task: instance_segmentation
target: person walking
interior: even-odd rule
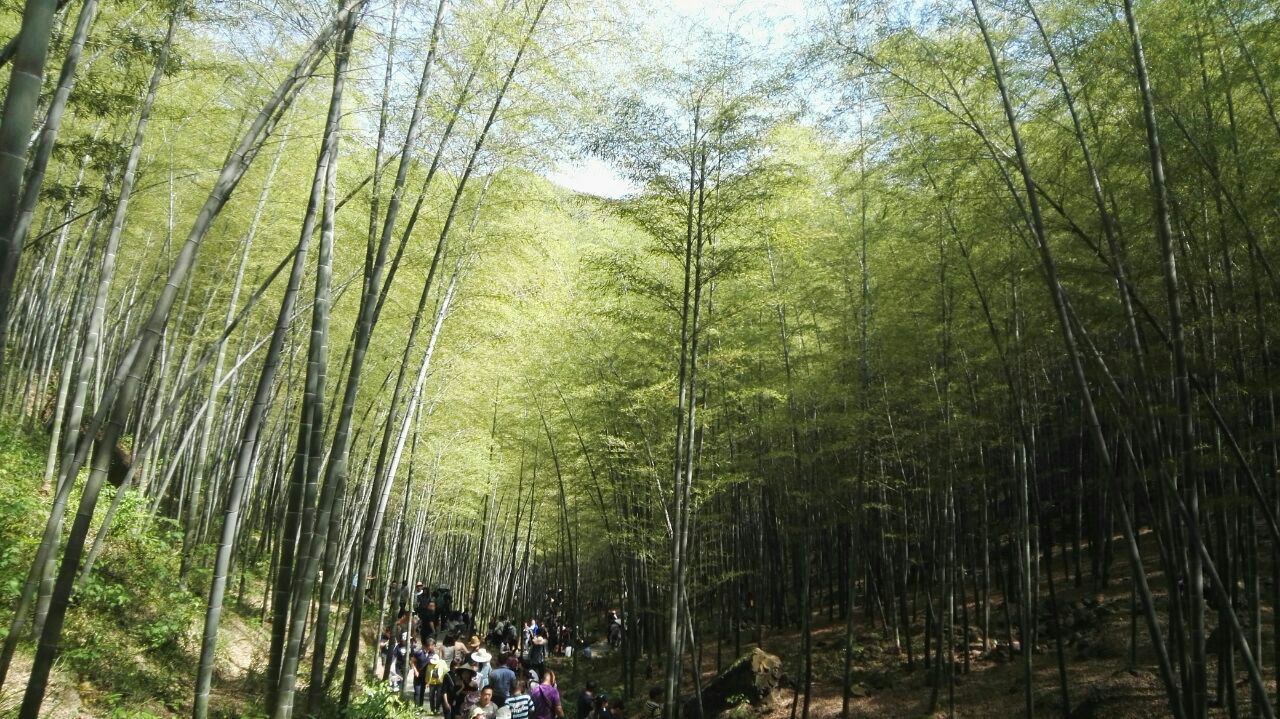
[[[483,719],[494,719],[497,710],[497,706],[493,701],[493,691],[491,687],[486,687],[480,690],[478,700],[471,713],[472,718],[480,717]],[[479,710],[478,715],[476,710]]]
[[[589,719],[615,719],[615,715],[611,711],[609,698],[606,694],[602,693],[594,699],[594,708],[588,715]]]
[[[421,708],[426,700],[428,681],[431,664],[427,652],[413,639],[414,646],[410,654],[410,662],[412,666],[414,705]]]
[[[542,676],[542,681],[530,690],[530,695],[533,700],[533,707],[530,713],[530,719],[563,719],[565,715],[557,685],[557,680],[555,672],[547,669]]]
[[[449,666],[438,653],[429,652],[428,695],[430,710],[433,714],[440,714],[443,707],[443,684],[445,676],[449,673]]]
[[[423,633],[433,636],[441,630],[441,618],[440,613],[435,602],[428,599],[423,606],[420,616],[420,620]],[[424,599],[428,596],[424,588],[423,595]]]
[[[406,611],[401,611],[397,617],[394,631],[396,636],[402,636],[406,634],[412,636],[416,639],[418,637],[417,624],[417,617]]]
[[[549,646],[542,627],[538,627],[533,635],[528,652],[528,664],[529,668],[536,672],[541,680],[546,672],[546,665]]]
[[[514,695],[516,679],[516,672],[507,666],[508,661],[506,656],[502,655],[494,659],[494,663],[489,675],[488,684],[495,689],[495,700],[499,706],[504,705],[507,698]]]
[[[398,592],[398,608],[397,613],[400,614],[405,612],[409,609],[410,595],[410,591],[407,580],[402,580]]]
[[[493,657],[485,648],[481,647],[470,655],[470,659],[477,674],[477,687],[482,690],[489,685],[489,679],[492,668],[491,664]]]
[[[502,641],[503,645],[502,650],[508,653],[517,651],[517,647],[519,640],[519,631],[514,621],[510,619],[504,619],[502,625]]]
[[[454,639],[454,652],[453,661],[454,665],[466,663],[471,652],[463,641],[463,636],[459,635]]]
[[[524,623],[521,633],[520,648],[523,657],[527,657],[534,633],[534,620],[531,618]]]
[[[391,652],[390,671],[388,678],[391,691],[399,692],[407,670],[407,660],[409,651],[407,646],[408,634],[400,636]]]
[[[644,706],[644,713],[643,715],[645,719],[662,719],[664,707],[661,701],[663,694],[663,688],[655,686],[650,688],[648,695],[649,697]]]
[[[463,708],[467,695],[471,688],[474,672],[470,667],[461,665],[453,667],[445,676],[442,683],[442,701],[444,709],[444,715],[446,719],[461,719]]]
[[[452,635],[446,635],[444,638],[440,648],[440,654],[447,665],[451,668],[455,665],[456,650],[455,647],[455,637]]]
[[[594,706],[596,686],[593,681],[588,681],[580,692],[577,698],[577,719],[587,719],[593,710]]]
[[[505,707],[510,709],[511,719],[529,719],[533,706],[533,699],[528,693],[528,680],[521,678],[517,678],[514,685],[514,693],[506,699]]]

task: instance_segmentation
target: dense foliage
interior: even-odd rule
[[[797,628],[803,638],[788,663],[808,718],[814,670],[813,621],[847,621],[838,682],[848,712],[863,623],[931,674],[930,710],[946,705],[975,645],[1016,651],[1025,674],[1057,662],[1061,714],[1081,699],[1065,667],[1076,636],[1059,630],[1060,604],[1129,587],[1126,662],[1159,678],[1164,714],[1197,719],[1219,704],[1231,715],[1273,716],[1280,655],[1280,499],[1275,336],[1280,53],[1276,7],[1257,0],[902,4],[854,1],[812,7],[781,48],[758,43],[763,24],[674,32],[614,3],[571,0],[296,3],[27,3],[0,18],[0,36],[15,38],[0,147],[22,162],[0,165],[2,399],[9,443],[44,437],[1,467],[0,597],[15,610],[0,677],[15,652],[35,654],[20,717],[36,717],[54,659],[93,665],[104,687],[133,687],[174,712],[215,713],[221,605],[232,602],[266,622],[259,704],[266,714],[379,711],[386,690],[362,689],[371,636],[390,619],[389,578],[449,586],[479,621],[544,612],[547,591],[563,590],[568,624],[591,628],[601,607],[620,607],[628,617],[618,682],[630,697],[663,665],[669,713],[695,688],[701,647],[761,642],[767,629]],[[614,169],[634,190],[620,199],[571,192],[545,179],[553,168],[589,157]],[[194,689],[149,675],[186,658]],[[1035,680],[1021,683],[1027,715],[1036,713]]]

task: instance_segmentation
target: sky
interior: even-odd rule
[[[547,175],[548,179],[561,186],[579,193],[594,195],[600,197],[617,199],[636,192],[639,188],[623,177],[608,163],[598,158],[589,157],[570,164],[562,164]]]
[[[765,50],[778,50],[793,31],[801,27],[816,3],[812,0],[686,0],[641,0],[645,9],[643,17],[653,25],[652,30],[668,37],[686,34],[689,28],[699,26],[717,30],[729,30],[737,32],[753,45]],[[549,180],[576,192],[610,198],[618,198],[637,192],[638,188],[608,163],[597,158],[581,158],[571,162],[562,163],[547,174]]]

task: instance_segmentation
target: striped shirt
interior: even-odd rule
[[[509,697],[506,700],[505,706],[511,710],[511,715],[512,719],[527,719],[533,707],[533,698],[527,694],[521,694]]]

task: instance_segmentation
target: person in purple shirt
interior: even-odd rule
[[[552,717],[563,719],[564,712],[557,686],[555,671],[547,669],[541,683],[532,686],[529,693],[533,701],[533,708],[530,714],[530,719],[552,719]]]

